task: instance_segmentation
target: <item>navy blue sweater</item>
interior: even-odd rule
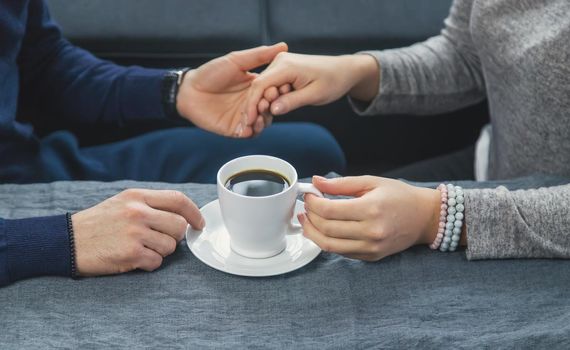
[[[122,67],[96,58],[87,52],[72,45],[62,37],[60,30],[50,17],[44,0],[0,0],[0,171],[4,173],[28,171],[27,157],[38,156],[40,143],[31,126],[17,121],[18,113],[24,105],[33,106],[47,115],[56,115],[61,118],[88,123],[119,123],[144,119],[165,118],[161,105],[160,86],[165,71],[130,67]],[[24,278],[43,275],[70,276],[70,249],[65,215],[51,217],[10,220],[0,219],[0,286]]]

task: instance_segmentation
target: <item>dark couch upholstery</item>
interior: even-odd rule
[[[368,49],[380,49],[405,46],[425,39],[438,33],[448,12],[451,0],[240,0],[49,0],[52,14],[62,26],[65,34],[70,40],[102,57],[123,64],[135,64],[153,67],[196,66],[212,58],[234,50],[286,40],[293,52],[325,54],[343,54]],[[487,120],[487,109],[485,103],[449,114],[434,117],[394,116],[359,118],[349,109],[348,102],[344,99],[331,105],[317,108],[307,107],[280,118],[280,122],[307,120],[324,125],[333,133],[344,149],[349,162],[349,173],[369,173],[378,174],[385,170],[418,160],[459,149],[474,142],[480,128]],[[111,140],[170,125],[163,123],[131,126],[122,130],[85,130],[78,126],[67,126],[80,135],[82,144],[91,144]],[[44,134],[59,126],[50,125],[43,128]],[[435,137],[443,127],[446,138]]]

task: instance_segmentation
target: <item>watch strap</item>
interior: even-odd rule
[[[179,88],[182,82],[185,75],[191,68],[184,68],[184,69],[172,71],[169,71],[164,75],[161,87],[162,102],[164,113],[167,118],[176,120],[182,118],[177,109],[177,99]]]

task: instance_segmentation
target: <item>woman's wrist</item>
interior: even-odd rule
[[[351,73],[352,82],[348,91],[349,96],[355,99],[366,102],[372,101],[378,93],[380,75],[379,70],[379,65],[377,61],[373,56],[365,54],[347,55],[347,65]]]
[[[422,188],[420,198],[421,208],[423,212],[423,220],[424,224],[419,239],[415,244],[431,244],[434,240],[437,234],[439,224],[440,212],[441,196],[438,190]]]

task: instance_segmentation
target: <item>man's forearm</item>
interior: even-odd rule
[[[46,114],[59,118],[63,118],[74,123],[118,123],[135,120],[164,118],[161,90],[161,84],[166,71],[162,70],[137,67],[124,67],[98,58],[86,51],[73,45],[63,38],[60,29],[50,17],[45,1],[34,1],[29,4],[29,18],[26,29],[29,33],[22,45],[18,63],[20,70],[20,99],[25,106],[34,106],[39,111],[31,111],[26,113],[40,112],[44,118]]]

